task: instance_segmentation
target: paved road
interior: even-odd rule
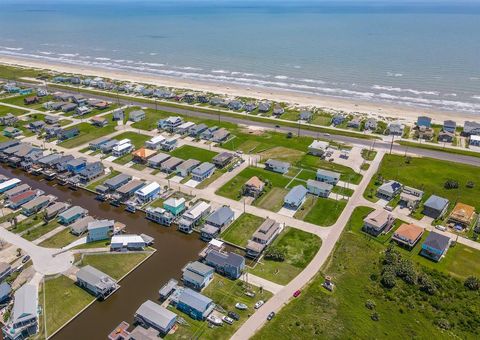
[[[242,340],[250,338],[263,326],[267,319],[268,314],[273,311],[278,312],[292,297],[295,291],[304,287],[319,271],[332,252],[344,228],[347,224],[352,212],[357,206],[361,205],[362,199],[362,194],[373,176],[376,172],[383,157],[384,153],[379,152],[364,176],[359,186],[347,204],[337,221],[330,230],[328,236],[324,239],[321,247],[319,251],[305,269],[280,291],[269,300],[246,321],[237,331],[232,338]]]

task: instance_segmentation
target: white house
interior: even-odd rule
[[[274,172],[281,173],[283,174],[288,172],[290,165],[290,163],[280,161],[272,159],[270,159],[265,162],[265,167],[266,169]]]
[[[122,234],[120,235],[116,235],[112,236],[110,246],[111,250],[116,251],[138,250],[142,249],[146,246],[145,241],[141,236],[137,235],[130,235]]]
[[[309,145],[308,150],[308,152],[313,155],[318,156],[322,156],[325,152],[329,146],[329,143],[324,141],[315,140]]]
[[[150,140],[149,140],[145,142],[145,145],[148,149],[157,150],[161,148],[161,144],[165,141],[166,138],[161,135],[160,135],[152,137]]]

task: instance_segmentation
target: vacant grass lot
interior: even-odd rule
[[[319,169],[329,170],[337,172],[341,174],[340,178],[342,181],[349,182],[355,184],[359,184],[362,178],[362,175],[355,172],[352,168],[342,165],[327,161],[319,157],[307,154],[299,161],[295,163],[295,166],[301,168],[313,171],[315,172]],[[312,179],[314,179],[316,175],[313,175]]]
[[[67,228],[57,233],[51,237],[45,240],[39,244],[41,247],[52,248],[61,248],[73,242],[78,239],[78,237],[70,233],[70,230],[67,226]]]
[[[264,257],[254,268],[249,270],[249,273],[253,274],[274,282],[284,285],[291,281],[296,276],[308,265],[320,248],[321,244],[321,239],[316,235],[293,228],[286,228],[270,246],[282,251],[285,255],[285,261],[281,262],[269,260]]]
[[[319,274],[307,287],[298,298],[294,299],[278,313],[276,317],[255,335],[253,339],[278,339],[286,337],[292,339],[344,339],[353,338],[358,339],[379,338],[399,339],[412,338],[474,338],[480,329],[478,323],[462,323],[463,315],[476,315],[469,312],[479,308],[478,292],[466,291],[461,282],[450,279],[445,280],[451,286],[445,287],[440,283],[437,295],[430,296],[422,292],[416,287],[408,286],[402,282],[398,282],[395,288],[388,290],[380,285],[379,260],[385,245],[355,231],[350,230],[352,226],[358,227],[364,216],[368,214],[369,208],[362,207],[355,210],[331,257]],[[444,311],[452,315],[458,315],[457,320],[449,320],[452,327],[449,331],[443,331],[434,324],[440,318],[445,317]],[[333,293],[327,292],[321,285],[324,280],[324,275],[331,275],[336,286]],[[368,299],[376,303],[373,311],[364,306]],[[371,317],[373,312],[378,313],[379,321],[373,321]],[[432,275],[442,275],[434,272],[428,272]],[[418,265],[418,268],[427,268]]]
[[[378,186],[377,180],[379,175],[386,180],[396,180],[405,185],[414,187],[419,189],[425,191],[425,199],[434,194],[449,199],[453,208],[454,202],[460,202],[474,206],[480,212],[480,185],[479,168],[474,166],[427,158],[406,158],[402,156],[394,155],[385,155],[381,163],[377,174],[371,181],[364,194],[365,198],[373,200]],[[459,183],[459,189],[444,189],[444,184],[448,179],[453,179]],[[466,188],[467,181],[473,181],[475,184],[473,188]],[[409,159],[409,163],[405,162]]]
[[[79,135],[74,138],[65,141],[60,143],[59,145],[66,148],[73,148],[90,142],[100,137],[105,136],[114,132],[116,128],[111,124],[104,127],[96,127],[88,123],[84,122],[71,127],[77,127],[80,131]]]
[[[343,200],[337,200],[326,198],[322,198],[310,195],[309,195],[306,201],[302,207],[296,212],[295,217],[303,220],[307,222],[321,226],[330,226],[334,224],[344,209],[346,205],[347,201]]]
[[[30,241],[36,240],[38,238],[44,235],[53,230],[59,226],[59,223],[55,220],[49,222],[49,223],[45,225],[43,224],[39,226],[29,230],[22,235],[23,238]]]
[[[52,100],[53,98],[51,95],[43,97],[40,98],[40,102],[35,104],[27,105],[24,103],[24,99],[28,97],[35,96],[35,92],[31,94],[25,95],[20,95],[3,99],[0,100],[0,102],[1,102],[31,109],[33,109],[41,111],[46,111],[43,107],[43,103],[45,103]]]
[[[248,317],[254,310],[253,306],[257,301],[262,300],[266,301],[273,295],[265,290],[261,290],[257,287],[251,285],[248,290],[255,293],[255,297],[249,297],[245,295],[246,289],[241,281],[233,281],[225,278],[219,275],[215,274],[214,279],[201,293],[209,297],[218,305],[228,311],[234,311],[240,316],[240,320],[235,322],[231,325],[224,324],[220,327],[209,328],[207,322],[194,320],[185,314],[177,310],[170,307],[172,311],[176,313],[187,321],[190,326],[180,325],[175,333],[167,336],[167,339],[224,339],[230,338],[239,327],[245,322]],[[248,310],[242,311],[235,308],[235,304],[239,302],[245,304],[249,307]]]
[[[14,108],[8,106],[0,105],[0,116],[5,116],[6,114],[11,113],[12,115],[19,116],[27,113],[28,111],[20,109]]]
[[[255,206],[275,212],[278,212],[282,207],[284,203],[284,198],[286,194],[287,194],[289,190],[277,187],[273,187],[256,200],[254,203]]]
[[[120,279],[141,262],[151,254],[147,252],[143,252],[141,253],[125,253],[105,254],[85,255],[78,266],[81,267],[88,265],[90,265],[105,273],[118,281]]]
[[[47,334],[50,335],[61,327],[70,319],[84,308],[96,298],[86,291],[76,285],[73,280],[63,275],[52,279],[46,279],[44,287],[45,297],[44,316],[46,319]],[[43,302],[43,297],[40,295],[39,301]]]
[[[275,188],[283,188],[292,180],[280,174],[260,168],[254,167],[248,167],[240,172],[239,174],[225,184],[225,185],[218,189],[216,193],[225,197],[230,198],[236,200],[240,200],[243,186],[251,177],[256,176],[261,180],[265,182],[267,181],[270,182],[271,186]],[[262,200],[264,196],[268,194],[268,187],[265,194],[257,200]]]
[[[203,162],[211,162],[213,157],[215,157],[218,153],[213,151],[188,145],[182,145],[181,147],[177,148],[170,152],[171,156],[180,158],[186,160],[190,159],[194,159]]]
[[[44,223],[40,215],[35,215],[30,217],[29,217],[24,220],[23,221],[18,223],[15,227],[9,228],[10,231],[14,233],[18,234],[38,224]]]
[[[263,223],[264,219],[260,217],[246,213],[244,213],[231,224],[227,229],[221,236],[223,240],[237,245],[241,247],[246,247],[248,241],[259,226]]]

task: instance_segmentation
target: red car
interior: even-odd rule
[[[297,298],[295,297],[297,297],[301,294],[301,290],[298,290],[293,293],[293,297]]]

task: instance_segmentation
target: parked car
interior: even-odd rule
[[[292,138],[293,137],[293,133],[292,132],[288,132],[287,134],[287,138]]]
[[[301,290],[297,290],[293,293],[293,297],[295,297],[295,298],[299,296],[301,294]]]
[[[28,255],[27,255],[22,259],[22,263],[25,263],[30,260],[30,256]]]
[[[390,206],[385,206],[384,209],[390,212],[394,211],[392,210],[394,209]]]
[[[257,302],[254,307],[255,309],[259,309],[265,302],[262,300],[261,300]]]
[[[441,231],[445,231],[448,229],[444,226],[440,225],[436,225],[435,228]]]
[[[233,325],[234,320],[231,318],[227,316],[223,316],[222,318],[223,322],[224,322],[231,325],[232,323]]]
[[[229,318],[234,319],[232,320],[237,320],[237,322],[240,318],[239,314],[236,313],[232,311],[229,311],[227,314]]]
[[[272,313],[269,313],[268,317],[267,315],[267,320],[270,321],[275,316],[275,312],[270,312]]]
[[[280,128],[280,125],[275,125],[275,128]]]

